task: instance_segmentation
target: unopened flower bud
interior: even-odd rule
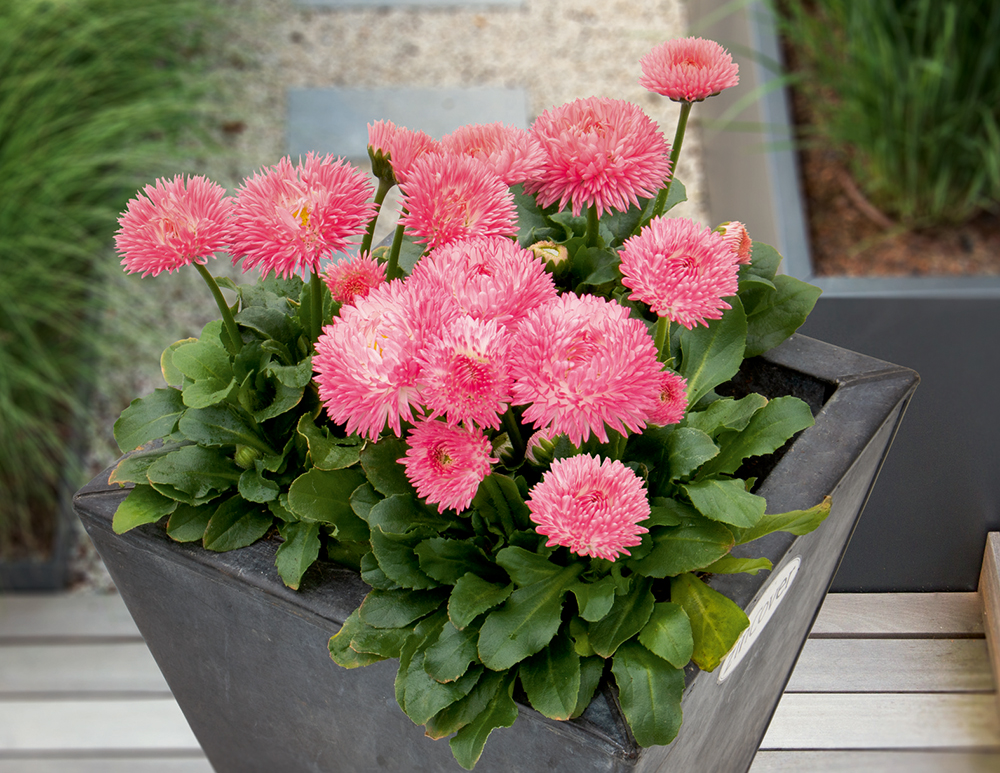
[[[368,147],[368,154],[372,164],[372,172],[377,179],[391,185],[395,185],[396,181],[391,163],[390,155],[370,145]]]
[[[527,247],[536,257],[540,258],[546,262],[546,270],[556,276],[560,276],[564,274],[569,267],[568,252],[567,248],[563,245],[559,245],[551,241],[539,241]]]
[[[545,431],[538,431],[528,439],[525,455],[526,460],[534,466],[544,467],[550,465],[555,457],[555,443],[549,437]]]
[[[739,221],[728,221],[713,229],[717,232],[722,234],[724,242],[735,253],[738,264],[747,265],[751,263],[752,241],[748,234],[746,227]]]
[[[513,446],[510,441],[507,433],[502,433],[493,440],[492,447],[493,454],[503,466],[512,467],[518,463]]]
[[[261,451],[253,447],[245,445],[237,445],[234,459],[238,466],[244,469],[248,469],[254,466],[254,462],[262,456]]]

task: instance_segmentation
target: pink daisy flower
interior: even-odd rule
[[[417,159],[428,153],[438,152],[440,148],[439,142],[423,132],[395,126],[393,122],[380,120],[368,125],[369,143],[369,154],[372,160],[374,174],[381,179],[386,179],[402,184],[406,182],[410,170]]]
[[[356,298],[365,298],[372,289],[386,283],[386,267],[368,255],[359,255],[347,260],[343,260],[328,266],[322,277],[330,290],[333,300],[346,304],[353,303]]]
[[[234,263],[242,259],[244,269],[259,268],[264,276],[272,272],[286,278],[303,270],[318,272],[321,260],[333,253],[346,252],[351,245],[351,238],[364,232],[368,221],[374,214],[374,205],[370,200],[372,189],[366,175],[343,160],[327,156],[322,158],[310,153],[303,162],[293,166],[288,157],[281,159],[278,164],[246,180],[238,193],[237,205],[232,222],[231,240]]]
[[[493,236],[452,242],[434,250],[416,265],[409,281],[425,287],[428,293],[440,293],[453,298],[464,313],[481,320],[495,319],[500,325],[513,328],[533,309],[555,298],[557,293],[552,277],[545,269],[545,263],[528,250],[520,248],[516,242],[503,237]]]
[[[656,47],[640,60],[643,74],[639,81],[644,88],[677,101],[693,102],[703,100],[739,83],[738,68],[727,51],[716,42],[695,37],[665,41]]]
[[[464,421],[483,427],[498,428],[500,423],[499,416],[508,408],[510,381],[508,358],[509,334],[493,320],[481,321],[468,316],[461,316],[453,321],[443,332],[440,338],[425,349],[418,359],[421,366],[421,397],[433,416],[445,415],[450,426]]]
[[[115,237],[117,250],[123,257],[121,262],[126,272],[157,276],[162,271],[170,272],[195,262],[203,264],[215,253],[228,245],[228,219],[233,203],[221,186],[201,176],[187,177],[179,175],[170,181],[158,178],[153,186],[148,185],[134,198],[129,201],[126,210],[119,219],[120,228]]]
[[[573,215],[579,215],[584,207],[597,206],[598,216],[607,210],[626,211],[630,204],[638,204],[638,197],[653,197],[670,175],[669,146],[653,121],[636,105],[621,100],[594,97],[571,102],[544,112],[534,123],[532,133],[539,140],[546,157],[545,166],[536,179],[525,182],[526,192],[535,194],[539,205],[546,207],[557,202],[561,210],[570,202]]]
[[[617,303],[593,296],[578,297],[570,292],[535,310],[522,322],[512,344],[513,404],[526,406],[524,420],[555,435],[565,434],[575,446],[587,440],[592,432],[603,442],[607,442],[606,425],[622,434],[641,431],[658,400],[660,368],[655,345],[644,323],[628,316],[628,310]]]
[[[669,370],[663,370],[659,375],[659,393],[656,407],[651,412],[648,420],[651,425],[666,426],[678,423],[684,418],[687,407],[687,381],[681,376]]]
[[[339,317],[326,327],[317,342],[313,363],[320,398],[331,421],[344,425],[348,434],[355,433],[375,441],[387,424],[397,436],[401,436],[401,420],[414,421],[413,408],[421,405],[417,356],[434,334],[458,314],[455,306],[439,298],[430,298],[414,292],[402,281],[396,280],[369,291],[368,297],[356,299],[354,305],[343,306]]]
[[[650,508],[642,481],[634,472],[617,460],[601,459],[591,455],[579,455],[554,461],[539,483],[532,489],[527,504],[538,533],[548,537],[547,546],[560,545],[581,556],[594,556],[614,562],[619,554],[631,555],[627,548],[641,544],[641,535],[649,530],[638,523],[649,517]]]
[[[404,212],[399,221],[417,238],[432,249],[451,242],[476,236],[513,236],[517,233],[516,210],[512,194],[507,186],[484,162],[469,156],[434,153],[422,156],[413,164],[404,187],[402,201]]]
[[[527,131],[511,126],[505,126],[500,122],[483,125],[467,125],[442,138],[441,147],[447,153],[470,155],[484,161],[508,186],[526,181],[536,176],[541,170],[545,157],[539,142]]]
[[[440,514],[448,508],[461,512],[468,508],[476,494],[479,484],[490,472],[490,465],[499,461],[491,456],[491,443],[482,430],[449,425],[435,420],[425,420],[417,423],[407,436],[409,446],[405,458],[398,460],[405,468],[407,477],[417,490],[417,494],[431,504],[437,504]]]
[[[647,303],[657,315],[668,318],[689,329],[700,324],[707,325],[707,319],[719,319],[730,306],[723,298],[735,295],[738,289],[738,267],[736,256],[724,241],[722,235],[701,227],[690,219],[661,217],[653,219],[641,233],[626,240],[620,252],[622,284],[633,290],[629,298]]]
[[[752,255],[752,241],[744,224],[738,221],[731,221],[720,225],[715,230],[723,235],[723,239],[735,255],[738,263],[742,265],[750,265]]]

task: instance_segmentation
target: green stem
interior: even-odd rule
[[[387,194],[393,186],[393,182],[380,179],[378,188],[374,197],[375,212],[369,223],[360,248],[360,253],[365,254],[370,253],[375,229],[380,212],[382,204]]]
[[[310,277],[310,286],[311,302],[310,315],[311,339],[315,345],[322,331],[323,315],[323,284],[318,272],[313,272]]]
[[[387,280],[390,281],[401,276],[398,267],[398,261],[405,229],[401,222],[396,226],[388,260],[386,271]],[[400,214],[400,220],[405,215],[407,211],[404,206]]]
[[[236,355],[242,348],[243,342],[233,315],[216,281],[204,265],[195,262],[194,265],[201,275],[211,291],[220,311],[230,339],[230,352]]]
[[[514,458],[518,460],[523,459],[526,449],[526,445],[524,441],[512,409],[509,406],[503,417],[504,425],[506,430],[514,452]]]
[[[597,246],[597,242],[599,235],[599,219],[596,204],[589,206],[587,213],[587,227],[585,237],[585,243],[587,247],[593,247]]]
[[[653,209],[648,218],[641,219],[633,233],[636,234],[650,222],[653,218],[661,216],[664,212],[672,182],[676,175],[677,164],[682,146],[688,120],[693,102],[681,102],[681,108],[669,162],[670,166],[670,177],[664,187],[660,189],[656,198]]]
[[[654,341],[658,352],[658,360],[661,362],[667,362],[671,357],[670,328],[671,322],[669,318],[662,316],[658,318],[655,329]]]

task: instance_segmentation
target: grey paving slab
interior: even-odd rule
[[[382,88],[378,89],[324,88],[288,89],[287,148],[293,158],[311,151],[336,154],[350,158],[367,157],[367,125],[376,120],[392,120],[396,125],[426,132],[437,139],[465,124],[501,122],[523,128],[528,128],[528,97],[525,89],[512,89],[484,87],[463,89]]]

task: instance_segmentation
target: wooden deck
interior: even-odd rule
[[[978,593],[944,594],[834,594],[827,598],[750,773],[850,771],[854,773],[983,773],[1000,770],[1000,720]],[[70,594],[57,596],[0,596],[0,773],[210,773],[211,769],[118,596]]]

